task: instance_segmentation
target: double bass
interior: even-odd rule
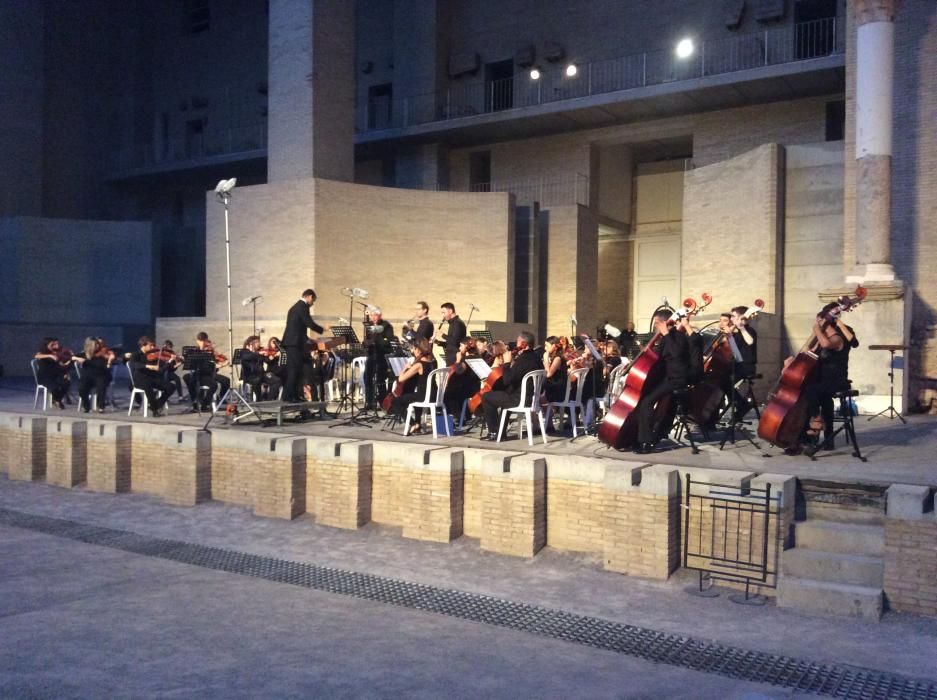
[[[718,412],[726,394],[724,390],[727,378],[731,375],[734,359],[726,332],[720,331],[705,350],[703,358],[703,377],[690,391],[688,408],[691,418],[701,426],[711,425],[718,417]],[[762,299],[756,299],[741,317],[747,320],[751,319],[764,309],[765,303]]]
[[[819,342],[812,332],[805,344],[785,366],[777,383],[769,394],[767,403],[761,415],[757,435],[774,445],[785,448],[797,445],[806,419],[807,402],[805,388],[814,382],[819,359]],[[825,328],[836,321],[842,313],[853,309],[865,299],[867,292],[865,288],[857,286],[854,297],[841,296],[833,307],[825,312],[821,327]]]
[[[659,361],[660,357],[654,347],[660,339],[659,331],[650,340],[642,352],[635,358],[628,371],[620,394],[609,410],[598,429],[597,436],[601,442],[617,449],[625,449],[634,445],[637,440],[637,417],[636,408],[641,399],[651,391],[661,381],[663,366]],[[675,323],[678,319],[696,313],[698,306],[693,298],[686,298],[683,303],[682,308],[674,311],[668,320],[668,324]]]

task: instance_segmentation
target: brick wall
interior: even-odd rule
[[[46,439],[47,419],[43,417],[19,416],[14,419],[15,428],[8,439],[8,475],[10,479],[31,481],[36,480],[44,480],[46,476],[46,455],[47,443]]]
[[[131,491],[132,459],[132,425],[127,424],[123,425],[107,421],[89,421],[87,446],[88,452],[87,486],[88,490],[113,493],[122,493]]]
[[[483,532],[482,519],[483,486],[485,482],[485,473],[491,473],[502,472],[509,467],[511,458],[523,453],[510,451],[494,450],[486,450],[470,448],[463,450],[464,482],[463,531],[466,536],[480,538]]]
[[[352,441],[316,440],[307,443],[307,452],[309,475],[307,495],[307,509],[314,513],[317,523],[347,529],[355,529],[367,523],[371,517],[371,490],[372,444]],[[311,510],[308,505],[310,497],[312,502]]]
[[[47,458],[46,481],[51,484],[67,488],[72,488],[85,482],[87,477],[87,461],[88,453],[87,439],[88,423],[83,420],[60,418],[47,420]]]
[[[888,518],[885,524],[885,572],[884,587],[889,605],[895,610],[926,615],[937,615],[937,520],[900,520]]]
[[[553,548],[582,552],[602,553],[606,514],[606,504],[604,482],[606,468],[613,460],[571,456],[561,457],[547,456],[547,505],[546,528],[547,544]]]
[[[508,472],[500,471],[498,462],[489,462],[483,465],[484,480],[482,487],[482,529],[480,541],[482,549],[515,556],[532,557],[546,544],[546,484],[545,459],[537,457],[525,455],[511,458]]]
[[[463,454],[460,450],[443,449],[430,451],[428,464],[414,465],[411,472],[408,490],[405,495],[401,516],[403,537],[430,541],[448,542],[461,536],[463,532],[463,491],[464,479]]]
[[[176,427],[145,424],[134,424],[132,435],[131,483],[134,492],[150,494],[177,505],[194,505],[211,498],[211,433],[198,430],[180,430]]]

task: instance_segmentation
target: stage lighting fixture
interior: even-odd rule
[[[565,70],[566,77],[573,77],[577,75],[578,69],[575,64],[568,64]]]
[[[540,72],[537,68],[532,68],[534,69],[531,69],[529,74],[531,80],[537,80],[541,77],[541,73]]]
[[[677,43],[676,50],[676,54],[678,58],[685,59],[691,56],[694,52],[695,48],[692,39],[688,38],[684,38]]]

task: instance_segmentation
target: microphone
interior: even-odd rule
[[[575,326],[579,326],[578,325],[577,319],[575,315],[572,315],[570,318],[571,323]]]
[[[353,295],[360,298],[365,299],[369,298],[369,291],[359,288],[353,288],[352,291]]]
[[[339,317],[338,319],[338,323],[342,325],[350,325],[349,321],[343,317]]]
[[[257,296],[249,297],[245,298],[242,302],[242,306],[246,306],[262,298],[262,295],[255,295]]]
[[[351,288],[344,287],[340,289],[340,294],[344,296],[348,296],[349,297],[354,296],[354,290]]]
[[[480,312],[480,308],[473,303],[470,303],[470,307],[472,311]]]
[[[661,302],[662,306],[670,306],[668,298],[666,296],[662,296],[661,298]]]

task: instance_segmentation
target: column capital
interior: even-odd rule
[[[857,27],[872,22],[893,22],[897,11],[900,0],[852,0],[853,10]]]

